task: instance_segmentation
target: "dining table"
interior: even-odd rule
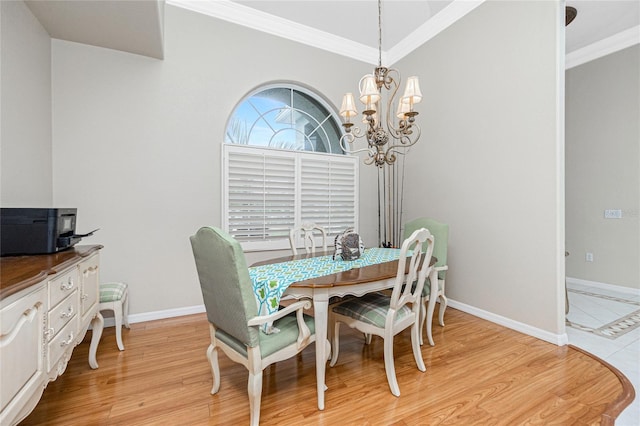
[[[398,259],[399,249],[371,248],[365,250],[365,256],[368,250],[375,250],[375,254],[381,256],[379,263],[368,264],[354,262],[338,271],[324,274],[320,271],[318,276],[308,277],[295,282],[293,277],[283,290],[282,295],[297,299],[308,298],[312,300],[316,339],[316,365],[318,409],[323,411],[325,406],[324,393],[327,388],[325,382],[326,363],[330,355],[330,344],[327,345],[329,304],[331,298],[351,295],[356,296],[362,296],[368,293],[393,288],[398,270]],[[299,262],[317,257],[332,258],[333,251],[321,252],[311,254],[300,254],[281,257],[253,263],[249,269],[271,265],[275,268],[279,265],[294,265]],[[437,294],[437,288],[438,282],[436,268],[432,268],[429,276],[431,285],[437,287],[431,289],[431,294]],[[385,260],[384,256],[392,253],[396,253],[392,260]],[[436,257],[431,257],[429,265],[433,266],[437,261]],[[434,305],[437,298],[431,297],[428,302]],[[406,262],[405,273],[408,272],[409,262]],[[427,317],[427,327],[431,326],[431,321]],[[334,262],[344,262],[338,259]]]

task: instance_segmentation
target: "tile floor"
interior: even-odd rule
[[[640,292],[627,291],[623,288],[619,291],[587,286],[575,283],[567,283],[570,308],[567,318],[567,325],[566,329],[569,339],[569,343],[579,347],[601,358],[617,368],[629,379],[635,388],[636,398],[621,414],[616,421],[616,426],[640,426]]]

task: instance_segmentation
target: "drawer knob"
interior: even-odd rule
[[[71,344],[73,340],[73,333],[70,333],[69,336],[68,340],[60,342],[60,346],[63,347],[67,346]]]
[[[73,288],[74,284],[72,277],[71,279],[70,277],[68,281],[65,285],[64,281],[62,284],[61,282],[60,289],[63,290],[70,290]]]
[[[70,306],[66,312],[61,313],[60,317],[63,318],[69,318],[74,315],[73,306]]]

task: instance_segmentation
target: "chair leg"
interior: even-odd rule
[[[333,367],[337,362],[338,357],[339,353],[339,336],[340,322],[333,320],[333,340],[331,346],[331,357],[330,366]]]
[[[248,365],[249,372],[248,385],[248,392],[250,407],[250,426],[259,426],[260,413],[261,397],[263,375],[259,347],[254,347],[252,348],[248,348],[248,356],[249,360]]]
[[[419,341],[420,345],[424,345],[423,334],[424,326],[426,319],[426,317],[427,303],[429,299],[421,298],[420,304],[419,319]]]
[[[414,323],[414,324],[411,328],[411,341],[413,350],[414,358],[416,362],[417,366],[420,371],[426,371],[426,368],[424,364],[420,347],[420,338],[421,336],[419,331],[420,329],[419,324],[419,320]]]
[[[426,330],[428,341],[431,346],[435,346],[432,334],[432,324],[433,316],[435,308],[435,303],[438,297],[430,297],[428,301],[426,312]]]
[[[384,338],[384,356],[385,370],[388,382],[391,392],[394,396],[398,397],[400,396],[400,392],[396,377],[393,353],[393,335],[386,335]]]
[[[439,283],[435,269],[432,269],[429,279],[430,285],[430,295],[427,306],[426,313],[426,319],[427,337],[430,345],[435,346],[433,339],[432,332],[432,328],[433,316],[435,308],[435,304],[440,294]]]
[[[444,327],[445,326],[444,319],[444,314],[446,309],[448,305],[448,300],[444,294],[441,294],[440,297],[439,318],[439,324]]]
[[[129,314],[129,306],[128,289],[124,294],[122,304],[123,302],[123,323],[126,328],[129,329],[130,327],[128,318]]]
[[[263,375],[261,371],[257,373],[249,373],[248,389],[250,406],[250,424],[253,426],[259,426],[260,409],[261,399],[262,377]]]
[[[211,391],[211,395],[215,394],[219,391],[220,385],[220,377],[218,359],[218,351],[217,347],[212,344],[210,344],[207,350],[207,357],[209,361],[212,374],[213,381],[213,385]]]
[[[117,345],[120,351],[124,351],[124,346],[122,340],[122,328],[123,308],[121,302],[114,302],[113,307],[114,316],[116,332],[116,339]]]

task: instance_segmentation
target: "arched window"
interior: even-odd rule
[[[339,142],[341,135],[340,119],[333,109],[321,96],[302,86],[289,83],[273,83],[259,88],[248,94],[238,105],[233,112],[228,122],[225,134],[225,143],[267,147],[298,151],[309,151],[340,154],[344,154]]]
[[[318,94],[300,85],[286,83],[265,85],[253,91],[243,98],[232,112],[227,125],[223,150],[223,228],[239,241],[245,250],[262,250],[285,249],[289,247],[289,229],[311,221],[325,228],[329,236],[337,235],[348,227],[358,228],[358,156],[345,155],[339,141],[342,134],[339,118],[333,107]]]

